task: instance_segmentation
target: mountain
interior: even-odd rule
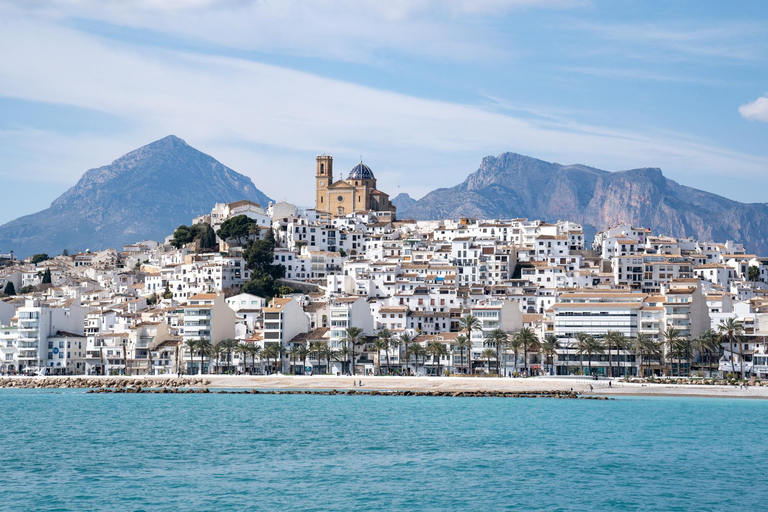
[[[484,158],[478,170],[454,187],[438,189],[398,210],[398,217],[418,220],[469,217],[494,218],[524,217],[552,222],[563,219],[581,223],[588,232],[624,223],[651,228],[654,234],[681,236],[690,235],[704,241],[719,241],[732,240],[743,243],[749,252],[768,254],[768,205],[742,203],[680,184],[665,177],[659,168],[647,168],[610,172],[581,165],[560,165],[513,153],[505,153],[496,157],[490,156]]]
[[[0,227],[0,252],[14,251],[20,257],[41,252],[57,254],[65,248],[71,251],[90,249],[95,250],[111,247],[120,249],[124,244],[149,239],[162,240],[181,224],[189,224],[193,217],[209,212],[216,202],[230,202],[247,199],[265,206],[271,199],[256,188],[251,180],[192,147],[178,137],[171,135],[130,152],[104,167],[88,170],[75,185],[54,201],[48,209],[16,219]]]
[[[404,211],[406,210],[417,201],[411,197],[406,193],[401,193],[392,199],[391,198],[391,203],[396,207],[398,211],[402,210]]]

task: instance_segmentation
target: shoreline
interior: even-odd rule
[[[618,380],[610,381],[596,381],[579,377],[486,378],[460,377],[336,376],[295,376],[278,374],[269,376],[231,375],[207,375],[185,376],[178,380],[175,376],[58,376],[34,377],[12,376],[0,377],[0,389],[92,389],[130,386],[153,387],[193,387],[220,390],[230,389],[289,390],[386,391],[397,392],[401,391],[451,393],[463,392],[472,393],[541,393],[546,392],[577,393],[582,396],[658,396],[683,397],[768,399],[768,386],[748,386],[744,388],[719,385],[630,383]],[[362,387],[356,385],[362,381]]]

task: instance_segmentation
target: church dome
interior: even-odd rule
[[[347,179],[375,179],[374,175],[370,168],[361,162],[354,167],[353,167],[350,172]]]

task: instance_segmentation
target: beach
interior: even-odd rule
[[[87,387],[112,387],[123,382],[127,385],[140,385],[144,387],[182,386],[205,387],[212,389],[249,389],[268,390],[291,389],[322,390],[397,390],[450,392],[467,391],[494,392],[572,391],[585,395],[590,394],[616,397],[625,396],[661,396],[741,398],[768,399],[768,386],[749,386],[745,388],[713,385],[633,383],[619,380],[594,380],[581,377],[484,378],[478,377],[335,376],[324,375],[310,376],[276,375],[267,376],[231,375],[206,375],[186,376],[179,379],[174,376],[128,376],[4,377],[0,378],[0,387],[31,387],[42,388]]]

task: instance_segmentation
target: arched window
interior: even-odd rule
[[[321,174],[325,173],[324,172],[324,165],[325,164],[321,163],[320,168]]]

